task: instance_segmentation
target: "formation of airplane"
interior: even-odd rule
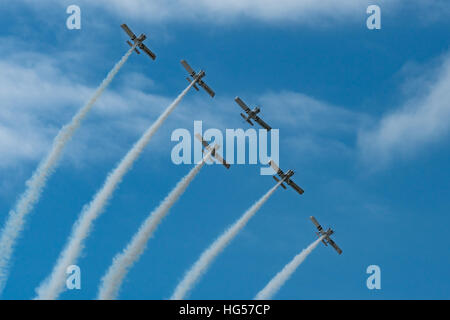
[[[155,60],[156,56],[148,47],[143,44],[143,41],[147,38],[145,34],[141,34],[138,38],[125,23],[121,25],[122,28],[128,35],[134,43],[136,45],[135,50],[137,54],[140,54],[140,51],[136,48],[138,47],[143,51],[150,56],[151,59]],[[128,39],[127,42],[131,48],[133,45]]]
[[[240,113],[241,117],[248,123],[253,126],[255,124],[251,121],[253,120],[269,132],[272,128],[257,115],[262,111],[258,106],[251,110],[240,97],[236,97],[235,102],[243,109],[246,114]],[[286,184],[290,186],[301,195],[305,192],[291,179],[295,172],[289,169],[286,173],[280,169],[276,163],[271,159],[269,163],[276,173],[273,177],[280,184],[282,188],[287,189]],[[181,63],[189,74],[191,78],[186,78],[190,83],[194,82],[193,86],[198,92],[199,90],[198,86],[202,87],[211,97],[215,97],[215,93],[203,80],[206,74],[204,70],[202,70],[198,73],[193,70],[186,60],[182,60]],[[134,43],[136,52],[140,54],[138,47],[142,50],[154,60],[156,59],[156,55],[142,43],[146,38],[146,34],[141,34],[138,38],[125,23],[120,26],[129,36]],[[325,236],[322,241],[326,247],[329,244],[337,251],[339,255],[343,252],[330,237],[335,232],[330,228],[325,231],[315,218],[311,216],[311,220],[318,230],[316,233],[319,237]],[[197,133],[195,136],[202,144],[204,148],[203,153],[207,152],[211,152],[211,157],[213,157],[229,170],[230,166],[217,151],[221,146],[215,145],[212,147],[205,141],[201,135]],[[126,42],[132,47],[134,45],[129,41]]]
[[[324,236],[324,237],[322,241],[326,247],[329,244],[337,251],[339,255],[342,254],[342,251],[330,237],[334,232],[330,227],[329,229],[325,231],[315,218],[316,217],[311,216],[310,218],[313,223],[317,228],[319,232],[316,232],[317,236],[320,237]]]
[[[253,110],[248,107],[239,97],[235,97],[235,102],[245,111],[247,115],[245,115],[242,113],[239,114],[244,118],[244,120],[253,126],[252,119],[259,124],[269,132],[272,128],[259,117],[256,115],[260,113],[260,107],[255,107]]]
[[[185,68],[192,78],[192,80],[188,77],[189,78],[185,78],[190,82],[194,81],[194,85],[193,85],[196,90],[199,91],[199,88],[195,85],[197,84],[203,88],[211,97],[215,97],[215,92],[201,79],[206,75],[205,71],[202,70],[198,73],[195,72],[190,66],[187,62],[186,60],[182,60],[181,63],[183,66]]]
[[[230,164],[229,164],[219,155],[217,151],[219,148],[218,144],[213,147],[215,148],[211,148],[209,144],[205,141],[201,135],[197,133],[195,136],[202,144],[205,149],[209,152],[212,150],[211,156],[212,156],[215,158],[228,169],[230,168]]]
[[[270,159],[269,163],[276,173],[273,177],[278,183],[281,181],[281,186],[285,189],[286,189],[286,185],[285,187],[284,183],[288,184],[290,186],[301,195],[304,193],[304,190],[301,188],[295,183],[293,181],[291,178],[294,174],[295,172],[292,170],[288,170],[285,174],[272,159],[271,161]],[[281,178],[279,179],[275,176],[277,175]]]

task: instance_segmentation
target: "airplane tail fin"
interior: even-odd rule
[[[278,184],[280,181],[276,176],[274,176],[272,177],[277,181]],[[285,185],[283,183],[279,184],[285,189],[287,189]]]
[[[324,240],[327,238],[323,238],[325,239],[322,239],[322,243],[326,246],[328,246],[327,242]],[[322,234],[318,233],[320,232],[315,232],[316,234],[319,238],[322,237]]]
[[[193,86],[198,92],[199,90],[199,89],[195,83]],[[192,80],[191,79],[187,77],[186,79],[187,79],[189,83],[192,83]]]
[[[247,122],[251,125],[253,126],[253,124],[247,116],[246,116],[242,113],[240,113],[241,117]]]
[[[199,134],[198,133],[194,136],[201,142],[205,149],[209,151],[212,149],[211,156],[218,160],[218,161],[228,169],[230,168],[230,164],[228,164],[216,151],[221,147],[218,145],[214,145],[213,150],[207,142],[203,140],[203,137]],[[203,149],[203,153],[204,155],[204,151]]]
[[[128,40],[126,41],[129,46],[132,47],[133,47],[133,44]],[[134,49],[137,54],[140,54],[140,51],[136,48]]]
[[[207,148],[212,151],[211,152],[210,156],[207,158],[210,158],[210,160],[213,160],[213,158],[216,158],[216,150],[217,152],[220,148],[220,146],[216,144],[211,148]],[[205,153],[205,149],[202,150],[203,156],[204,156],[206,152]]]

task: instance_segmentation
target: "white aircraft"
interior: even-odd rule
[[[135,50],[137,54],[140,54],[140,51],[136,48],[138,47],[151,57],[150,58],[154,60],[156,59],[156,55],[147,47],[143,44],[143,42],[146,38],[146,34],[142,34],[138,37],[134,34],[126,24],[122,24],[121,26],[124,31],[128,34],[131,39],[136,45]],[[131,48],[134,45],[128,40],[127,41]]]
[[[220,147],[221,146],[215,145],[212,149],[209,145],[198,132],[195,136],[202,144],[207,151],[209,152],[212,150],[211,156],[212,156],[215,158],[228,169],[230,168],[230,164],[227,163],[217,152],[217,151]]]
[[[199,91],[199,88],[195,85],[197,84],[205,89],[205,90],[211,97],[215,97],[215,92],[201,79],[206,75],[205,71],[202,70],[198,73],[195,72],[185,60],[182,60],[181,63],[183,66],[188,72],[192,78],[193,80],[189,79],[191,78],[185,78],[190,82],[194,81],[194,85],[193,85],[196,90]]]
[[[317,228],[319,232],[316,232],[317,236],[320,237],[325,236],[323,240],[322,241],[326,247],[328,243],[329,244],[337,251],[339,255],[342,254],[342,251],[330,237],[334,232],[330,227],[326,232],[314,217],[312,215],[310,218],[313,223]]]
[[[259,107],[255,107],[252,111],[239,97],[235,97],[235,101],[247,114],[247,116],[241,113],[240,114],[244,119],[246,121],[251,125],[253,126],[253,124],[251,120],[252,119],[255,121],[268,131],[272,128],[259,117],[256,115],[261,111]]]
[[[304,193],[304,190],[294,183],[291,178],[294,174],[295,172],[292,170],[288,170],[287,173],[284,173],[273,160],[270,160],[269,163],[274,170],[281,179],[282,182],[281,185],[285,190],[287,188],[286,187],[283,183],[285,182],[301,195],[302,194]],[[278,182],[280,182],[280,179],[279,179],[275,176],[272,177]]]

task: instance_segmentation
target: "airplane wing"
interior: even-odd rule
[[[199,84],[199,85],[203,87],[208,94],[212,97],[216,96],[215,95],[215,92],[207,85],[206,84],[204,81],[200,81]]]
[[[249,107],[238,97],[237,98],[236,96],[235,101],[247,114],[251,111]]]
[[[155,60],[156,58],[156,56],[148,47],[141,43],[139,46],[139,48],[143,50],[145,53],[149,55],[152,60]]]
[[[126,24],[122,24],[121,26],[123,30],[127,33],[132,40],[133,40],[137,37],[136,36],[130,29]]]
[[[304,190],[301,188],[290,179],[289,179],[285,182],[289,185],[300,194],[300,195],[304,193]]]
[[[228,169],[230,168],[230,164],[229,164],[219,155],[217,151],[216,151],[211,155],[213,156],[222,164]],[[204,146],[206,150],[211,151],[212,149],[209,145],[203,138],[200,134],[196,133],[198,134],[195,135],[198,140],[201,141],[202,145]]]
[[[323,228],[322,227],[315,218],[316,217],[311,216],[310,218],[312,222],[316,227],[320,232]]]
[[[284,174],[284,173],[273,160],[270,160],[269,163],[270,165],[277,174],[280,175]]]
[[[342,251],[332,239],[328,238],[327,240],[330,245],[337,251],[339,255],[342,254]]]
[[[183,66],[188,72],[191,76],[194,76],[196,73],[195,72],[185,60],[181,60],[181,63]]]
[[[272,130],[270,129],[272,128],[259,117],[255,115],[254,118],[257,123],[258,123],[264,128],[268,131]]]

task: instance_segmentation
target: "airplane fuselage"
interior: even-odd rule
[[[201,81],[202,78],[206,75],[205,71],[201,70],[198,74],[194,74],[193,77],[196,81]]]
[[[312,215],[310,218],[313,223],[316,227],[318,231],[316,234],[321,240],[325,246],[331,245],[329,246],[331,246],[337,251],[339,255],[342,254],[342,251],[337,245],[331,238],[331,235],[335,234],[334,233],[334,231],[330,228],[329,228],[325,231],[315,218]]]
[[[295,172],[292,170],[288,170],[286,174],[285,174],[283,178],[285,179],[283,180],[287,180],[293,176]]]
[[[290,178],[294,175],[295,172],[293,170],[289,170],[285,173],[283,173],[280,169],[277,174],[280,176],[282,182],[288,182]]]
[[[141,48],[143,46],[143,42],[146,38],[146,35],[144,34],[142,34],[138,37],[131,37],[131,41],[133,41],[135,48],[135,50],[139,55],[140,53],[138,49],[137,51],[137,47]],[[127,40],[127,42],[131,48],[133,45]]]
[[[134,43],[140,44],[146,39],[146,35],[145,34],[141,34],[140,36],[134,39],[133,38]]]
[[[320,237],[324,236],[323,240],[321,241],[323,242],[325,246],[327,246],[329,242],[327,241],[331,238],[328,238],[335,232],[330,228],[326,231],[325,231],[321,228],[319,228],[319,232],[316,232],[317,236]]]
[[[254,119],[256,115],[260,112],[260,108],[258,107],[255,108],[249,112],[246,120]]]

